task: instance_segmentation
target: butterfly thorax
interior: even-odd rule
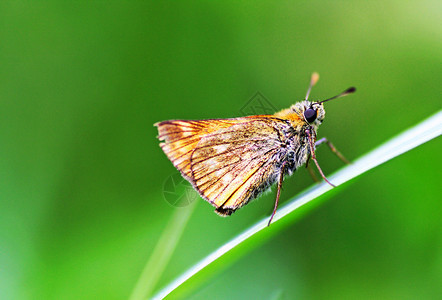
[[[307,132],[309,131],[314,144],[318,127],[322,122],[325,116],[325,111],[322,104],[313,103],[309,101],[302,101],[293,105],[289,108],[276,113],[275,116],[289,122],[290,127],[284,135],[287,140],[287,147],[285,153],[286,173],[291,174],[299,167],[306,163],[307,159],[311,154]],[[308,123],[304,116],[304,112],[310,108],[316,109],[317,116],[313,123]]]

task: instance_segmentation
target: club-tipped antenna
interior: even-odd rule
[[[321,104],[328,101],[338,98],[346,96],[355,92],[356,90],[356,88],[354,87],[350,87],[341,93],[335,96],[328,99],[321,101],[315,103],[320,104]]]
[[[319,74],[317,72],[313,72],[311,78],[310,82],[305,98],[305,100],[308,100],[310,92],[311,92],[312,87],[316,84],[319,79]]]

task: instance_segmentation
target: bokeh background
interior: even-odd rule
[[[50,2],[6,1],[0,3],[0,299],[127,299],[171,217],[179,209],[169,204],[163,196],[164,183],[177,172],[159,147],[153,122],[169,119],[197,119],[241,116],[242,107],[259,91],[278,111],[303,98],[312,71],[320,72],[321,79],[312,92],[312,99],[325,99],[353,85],[359,89],[354,95],[327,104],[327,119],[319,130],[319,136],[327,136],[349,159],[354,159],[441,109],[442,29],[440,19],[441,1],[260,1],[256,3],[231,1],[151,2]],[[296,298],[429,299],[440,297],[442,283],[441,142],[440,137],[379,167],[337,190],[333,195],[282,226],[276,223],[266,242],[248,245],[247,254],[222,260],[214,270],[189,285],[186,297],[192,299]],[[269,215],[273,207],[274,193],[268,193],[228,218],[217,217],[210,205],[199,199],[170,261],[158,280],[156,291],[215,249],[258,220]],[[305,168],[285,180],[282,203],[313,184]],[[325,147],[318,150],[318,159],[326,175],[342,167],[342,163]]]

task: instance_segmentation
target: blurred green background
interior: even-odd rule
[[[354,84],[358,89],[357,94],[327,104],[327,116],[318,136],[327,136],[349,159],[354,159],[441,109],[440,95],[442,51],[441,5],[439,1],[336,1],[182,2],[43,2],[13,1],[0,3],[0,292],[1,299],[127,299],[171,216],[178,209],[167,203],[162,192],[166,179],[177,172],[159,147],[153,122],[169,119],[194,119],[238,117],[241,109],[256,92],[261,92],[278,111],[303,98],[312,71],[320,72],[321,79],[312,92],[312,99],[325,99]],[[203,275],[186,296],[192,299],[301,298],[430,299],[440,297],[442,290],[441,138],[428,143],[379,167],[336,191],[333,196],[284,227],[274,223],[275,235],[262,245],[213,272],[207,279]],[[217,217],[211,206],[200,199],[169,264],[159,279],[157,288],[162,287],[206,255],[258,220],[270,214],[275,199],[272,191],[228,218]],[[282,203],[310,185],[312,181],[305,169],[285,180]],[[318,151],[318,160],[327,175],[343,165],[325,146]]]

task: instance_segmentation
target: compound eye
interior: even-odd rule
[[[315,121],[317,116],[317,111],[313,109],[310,108],[308,109],[304,112],[304,116],[307,121],[307,122],[311,123]]]

